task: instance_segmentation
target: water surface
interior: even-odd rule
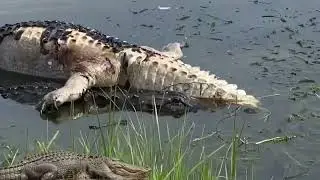
[[[0,24],[32,20],[58,19],[83,24],[127,41],[160,48],[167,43],[185,40],[185,36],[191,46],[183,50],[185,55],[184,62],[200,66],[237,85],[258,97],[270,96],[262,99],[263,107],[268,109],[271,113],[268,119],[263,118],[263,114],[248,114],[242,111],[236,116],[239,122],[247,122],[243,135],[251,141],[257,141],[275,136],[292,135],[300,135],[297,139],[286,144],[272,145],[263,148],[259,154],[259,159],[255,163],[255,179],[282,179],[286,177],[293,177],[298,174],[297,179],[314,179],[318,176],[320,144],[319,140],[320,100],[317,96],[311,94],[297,98],[292,101],[292,92],[298,91],[296,87],[306,89],[315,82],[320,83],[320,60],[319,31],[320,1],[315,0],[301,1],[297,0],[269,1],[249,1],[245,0],[231,1],[218,0],[214,1],[165,1],[105,1],[99,0],[92,2],[81,0],[76,1],[72,0],[41,1],[29,0],[0,1]],[[62,132],[59,141],[63,147],[70,143],[70,131],[75,132],[79,130],[88,131],[88,125],[96,123],[91,116],[75,121],[70,121],[57,125],[40,119],[38,112],[34,110],[32,106],[24,105],[5,99],[0,99],[0,112],[1,116],[0,127],[0,142],[14,144],[24,143],[27,129],[29,138],[46,138],[49,129],[49,134],[58,129]],[[207,133],[220,128],[222,134],[230,137],[233,123],[231,119],[217,123],[229,110],[223,109],[213,113],[203,112],[188,114],[188,119],[196,124],[196,134],[200,135],[204,125]],[[160,120],[166,120],[173,129],[180,127],[179,121],[170,117],[161,117]],[[214,137],[206,141],[214,148],[219,139]],[[171,10],[159,10],[157,6],[170,6]],[[5,81],[15,77],[3,75],[0,80]],[[15,127],[5,128],[13,124]]]

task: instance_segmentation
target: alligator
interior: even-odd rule
[[[49,21],[31,21],[5,25],[0,28],[0,68],[4,70],[40,77],[65,80],[65,84],[61,87],[45,95],[41,101],[42,109],[52,106],[58,108],[61,104],[79,99],[83,94],[87,90],[93,87],[104,87],[121,86],[134,89],[157,90],[167,90],[181,92],[193,98],[214,104],[233,104],[247,106],[255,108],[260,105],[260,101],[252,95],[248,95],[244,90],[238,89],[237,85],[228,83],[227,81],[219,78],[208,71],[202,70],[198,67],[187,64],[182,61],[183,56],[181,43],[176,42],[168,44],[160,51],[151,47],[134,44],[119,40],[119,38],[108,36],[92,28],[68,22],[47,20]]]
[[[51,151],[49,152],[31,154],[27,155],[22,161],[14,165],[0,169],[0,180],[14,180],[18,179],[23,180],[45,180],[68,179],[78,180],[91,179],[126,180],[140,180],[147,179],[151,170],[150,168],[144,168],[125,163],[116,159],[110,158],[103,156],[80,154],[74,152],[64,151]]]

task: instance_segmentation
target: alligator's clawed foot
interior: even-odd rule
[[[82,96],[83,92],[77,92],[76,89],[72,89],[62,88],[50,92],[44,96],[41,102],[37,105],[40,110],[41,115],[51,107],[52,108],[59,109],[57,108],[63,104],[63,103],[72,101],[77,99]]]

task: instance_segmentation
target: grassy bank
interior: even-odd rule
[[[73,136],[73,141],[67,150],[89,154],[98,154],[116,158],[128,163],[151,168],[150,180],[165,180],[169,179],[178,180],[192,179],[199,180],[230,179],[236,179],[238,138],[236,138],[236,131],[234,131],[234,135],[229,142],[225,142],[215,145],[218,148],[207,148],[207,144],[210,143],[209,138],[215,134],[205,134],[195,137],[193,133],[195,129],[195,125],[188,121],[187,116],[182,120],[180,129],[171,129],[165,121],[159,121],[156,113],[153,118],[144,120],[139,117],[137,121],[132,120],[125,126],[119,124],[121,117],[116,117],[111,112],[108,119],[100,119],[98,115],[95,119],[99,125],[103,124],[116,122],[117,125],[100,128],[89,134],[83,134],[81,131],[79,136]],[[35,149],[29,151],[47,151],[60,149],[56,142],[59,138],[60,131],[58,131],[48,140],[34,140],[35,145]],[[9,148],[5,155],[7,165],[15,162],[18,154],[25,154],[13,148]],[[164,126],[167,131],[160,131]]]

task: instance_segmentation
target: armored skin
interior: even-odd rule
[[[102,156],[88,155],[65,151],[53,151],[49,152],[36,154],[31,154],[25,157],[21,162],[6,168],[0,168],[0,180],[40,180],[55,180],[59,179],[77,180],[94,179],[117,180],[141,180],[148,179],[150,169],[136,166],[125,163],[118,160]]]
[[[121,41],[117,38],[107,36],[96,30],[71,23],[56,21],[31,21],[12,24],[8,24],[0,28],[0,68],[4,70],[40,77],[67,80],[64,86],[51,92],[44,96],[42,103],[44,109],[49,105],[59,106],[63,103],[79,99],[86,90],[92,87],[109,87],[117,85],[129,87],[135,89],[158,90],[170,90],[184,93],[190,97],[200,99],[215,104],[235,104],[244,105],[252,107],[258,107],[260,101],[253,96],[247,95],[245,91],[237,88],[237,85],[229,83],[208,72],[184,63],[181,59],[183,56],[180,43],[171,43],[166,46],[160,51],[150,47],[131,44],[125,41]]]

